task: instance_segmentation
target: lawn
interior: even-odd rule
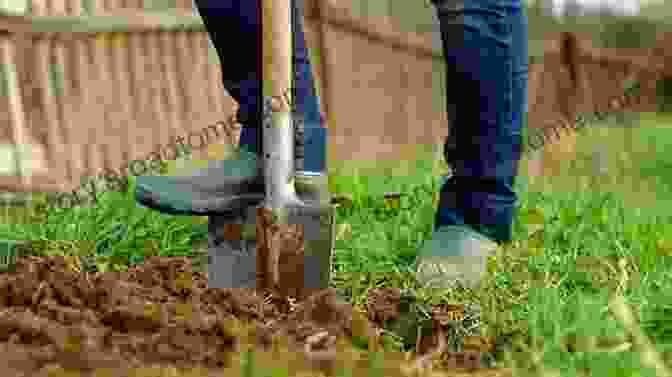
[[[665,152],[672,143],[672,117],[644,113],[639,127],[631,130],[595,126],[582,131],[576,160],[566,161],[562,176],[550,177],[545,184],[528,184],[523,171],[519,180],[520,206],[514,229],[514,241],[492,257],[488,275],[478,291],[434,291],[417,286],[413,278],[413,262],[419,245],[431,235],[438,185],[436,163],[429,157],[406,163],[404,174],[395,173],[395,166],[366,169],[351,163],[332,163],[330,182],[333,192],[352,195],[352,202],[338,208],[338,239],[336,243],[334,285],[354,305],[364,305],[369,287],[402,287],[427,303],[443,300],[476,303],[482,307],[482,332],[517,344],[510,354],[513,365],[534,375],[577,376],[581,375],[612,376],[655,376],[662,364],[672,365],[672,243],[672,155]],[[191,256],[194,244],[206,240],[205,219],[164,215],[136,206],[130,189],[127,194],[105,193],[98,207],[69,210],[34,211],[34,220],[0,224],[0,239],[47,240],[46,247],[57,253],[80,252],[82,241],[89,241],[89,251],[100,256],[99,262],[107,269],[122,269],[151,255]],[[601,178],[593,175],[598,153],[606,163],[608,173]],[[381,198],[382,192],[397,191],[407,194],[394,204]],[[651,341],[649,347],[638,335],[640,330]],[[634,316],[636,325],[628,324],[628,315]]]

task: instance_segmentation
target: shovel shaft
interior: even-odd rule
[[[283,211],[289,204],[294,204],[298,201],[294,184],[294,139],[292,121],[290,112],[279,111],[272,112],[268,120],[264,121],[263,128],[264,173],[265,183],[265,197],[264,206],[274,212],[276,216],[284,217]]]
[[[278,97],[277,98],[285,96],[285,92],[291,88],[292,78],[292,44],[291,13],[290,0],[262,0],[263,57],[264,61],[264,70],[265,76],[270,80],[264,80],[264,94],[268,96]]]
[[[292,124],[292,41],[291,11],[290,0],[264,0],[262,12],[263,18],[265,75],[268,80],[264,80],[264,93],[268,94],[265,106],[270,112],[270,118],[265,118],[263,133],[264,168],[266,187],[266,207],[273,210],[278,217],[287,205],[297,201],[293,180],[294,166],[294,136]]]

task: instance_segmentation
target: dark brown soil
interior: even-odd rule
[[[248,290],[208,289],[206,276],[200,272],[193,272],[188,258],[155,257],[122,273],[116,272],[94,273],[78,272],[65,257],[29,257],[18,258],[16,270],[0,275],[0,372],[4,376],[48,376],[56,367],[78,370],[80,376],[94,376],[93,370],[104,368],[110,370],[109,376],[129,376],[129,368],[152,365],[182,368],[202,367],[213,372],[228,365],[245,344],[232,325],[231,319],[250,321],[256,329],[252,342],[256,348],[269,349],[275,334],[286,334],[290,348],[306,353],[306,360],[321,368],[331,368],[329,350],[338,339],[374,339],[375,326],[363,316],[356,315],[351,306],[340,302],[332,289],[321,291],[298,303]],[[389,319],[395,316],[394,292],[390,290],[386,303],[371,306],[369,316],[375,319]]]

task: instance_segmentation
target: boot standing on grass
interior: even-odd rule
[[[422,246],[418,256],[418,278],[421,282],[441,287],[447,287],[458,281],[472,287],[479,283],[487,265],[487,258],[500,244],[511,240],[513,219],[518,198],[514,186],[522,151],[522,129],[527,115],[528,45],[526,8],[522,0],[432,0],[438,14],[446,66],[447,108],[450,131],[444,149],[446,161],[453,171],[453,175],[444,180],[441,190],[433,237]]]
[[[454,173],[442,185],[433,238],[424,244],[418,255],[418,280],[446,287],[458,280],[469,285],[477,283],[485,270],[488,255],[501,243],[510,240],[517,196],[514,189],[522,147],[521,131],[526,110],[527,80],[527,23],[524,4],[519,0],[432,0],[439,17],[448,84],[447,107],[451,131],[445,145],[445,157]],[[139,203],[165,213],[188,215],[222,215],[260,203],[254,199],[264,192],[260,154],[262,150],[260,130],[263,115],[261,5],[259,0],[195,0],[221,62],[226,62],[223,72],[224,86],[239,104],[238,119],[243,126],[238,155],[234,159],[210,162],[210,166],[191,175],[178,177],[144,176],[137,179],[136,199]],[[300,6],[293,0],[293,55],[295,74],[295,115],[305,126],[305,163],[303,170],[309,172],[324,172],[326,165],[326,134],[304,37]]]

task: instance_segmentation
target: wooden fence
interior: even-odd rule
[[[0,192],[62,192],[77,189],[83,177],[104,174],[144,174],[140,161],[157,158],[174,159],[178,137],[183,137],[193,145],[215,142],[234,143],[214,126],[227,121],[235,111],[236,104],[223,88],[219,61],[199,16],[194,12],[190,1],[178,0],[171,10],[151,11],[144,9],[142,0],[109,0],[83,3],[79,0],[28,1],[27,11],[6,8],[0,11],[1,100],[3,118],[0,127]],[[330,1],[305,0],[306,37],[309,46],[321,53],[314,66],[330,133],[329,158],[341,160],[393,160],[414,158],[403,154],[421,144],[439,150],[447,133],[445,107],[445,78],[440,43],[436,33],[408,31],[385,18],[356,16],[349,9],[333,5]],[[530,105],[536,103],[541,92],[538,78],[531,78]],[[530,55],[547,57],[556,53],[533,48]],[[544,69],[531,67],[531,75],[537,77]],[[204,151],[195,151],[195,158],[204,157]]]
[[[236,104],[226,93],[221,82],[220,64],[200,18],[188,2],[171,10],[156,12],[141,10],[141,2],[107,1],[100,7],[84,7],[79,0],[54,0],[29,4],[25,13],[5,9],[0,18],[0,47],[3,71],[2,102],[5,117],[0,127],[0,141],[3,145],[5,172],[0,178],[0,190],[12,192],[61,192],[76,189],[83,177],[104,174],[143,174],[142,164],[132,161],[152,159],[181,135],[197,141],[207,127],[226,120],[234,113]],[[434,144],[440,139],[434,132],[445,128],[442,98],[443,79],[436,78],[441,66],[440,49],[430,36],[399,31],[389,24],[372,22],[326,2],[322,15],[315,1],[307,1],[305,15],[308,44],[322,53],[315,67],[330,132],[330,159],[396,159],[401,145]],[[162,158],[171,159],[170,153],[162,153]]]
[[[199,16],[193,13],[191,6],[181,11],[154,13],[138,11],[139,5],[110,1],[98,9],[84,11],[81,1],[56,0],[49,2],[32,2],[29,15],[5,12],[0,20],[0,29],[5,30],[0,37],[4,97],[0,105],[7,116],[0,127],[0,138],[5,145],[19,146],[10,165],[15,165],[14,171],[0,177],[0,189],[12,192],[61,192],[76,189],[83,177],[118,171],[132,160],[144,160],[151,152],[171,143],[172,138],[194,133],[226,117],[233,110],[234,102],[223,90],[216,60]]]
[[[568,65],[563,62],[560,43],[561,34],[548,35],[543,51],[537,55],[544,57],[538,63],[530,65],[528,94],[529,100],[528,126],[531,132],[545,133],[551,142],[536,152],[528,162],[528,173],[533,176],[550,176],[560,174],[562,162],[576,158],[575,148],[578,134],[571,131],[576,114],[611,113],[620,111],[631,112],[655,112],[657,101],[656,85],[660,77],[664,75],[672,76],[672,66],[665,63],[665,57],[653,55],[656,50],[638,49],[610,49],[593,47],[591,35],[578,33],[577,37],[579,41],[575,64],[578,72],[576,85],[572,85]],[[636,80],[640,86],[639,94],[627,102],[623,101],[624,85],[630,80]]]

